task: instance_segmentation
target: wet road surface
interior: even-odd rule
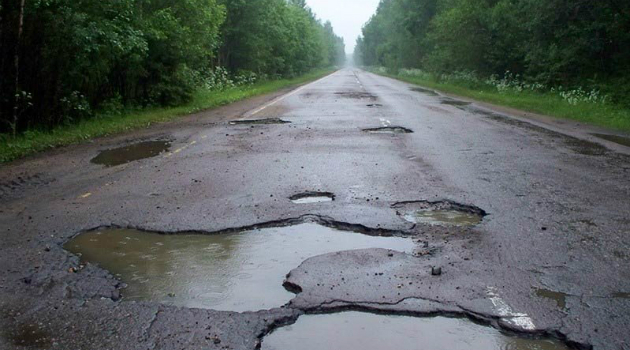
[[[0,248],[0,348],[145,349],[256,349],[270,332],[306,319],[310,313],[333,313],[349,310],[411,316],[444,316],[474,319],[483,331],[498,330],[523,339],[544,338],[560,340],[575,348],[628,349],[630,345],[630,155],[629,147],[594,135],[603,133],[571,122],[526,119],[448,97],[355,69],[343,69],[321,80],[294,90],[248,100],[126,135],[100,139],[89,144],[63,148],[0,168],[0,231],[4,240]],[[329,247],[285,265],[274,277],[296,296],[286,304],[239,312],[179,307],[154,300],[125,300],[125,287],[129,282],[63,249],[71,238],[96,229],[129,229],[167,234],[223,235],[311,224],[360,236],[393,236],[409,240],[415,248],[406,252],[357,245]],[[155,140],[168,147],[148,151],[148,158],[138,157],[136,145]],[[116,163],[93,164],[102,151]],[[112,152],[118,148],[134,154],[131,162]],[[251,256],[265,256],[263,246]],[[428,215],[426,208],[446,211]]]

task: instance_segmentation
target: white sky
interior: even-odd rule
[[[306,0],[307,4],[322,22],[330,19],[336,34],[344,38],[347,53],[353,53],[357,37],[361,34],[361,28],[375,12],[380,0]]]

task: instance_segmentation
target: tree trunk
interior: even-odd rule
[[[21,40],[23,28],[25,0],[20,0],[20,6],[18,16],[18,29],[16,37],[15,51],[14,54],[14,68],[15,72],[14,93],[13,119],[13,123],[12,128],[14,138],[17,133],[18,122],[19,116],[19,64]]]

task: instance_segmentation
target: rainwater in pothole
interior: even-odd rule
[[[43,330],[36,324],[21,324],[14,328],[6,330],[3,335],[14,345],[20,348],[41,349],[49,349],[53,344],[52,336]]]
[[[463,101],[451,99],[444,99],[440,101],[441,104],[453,106],[458,107],[462,107],[467,106],[471,104],[470,102]]]
[[[171,145],[171,141],[146,141],[104,151],[91,160],[92,163],[102,165],[109,167],[125,164],[134,161],[157,156],[162,153],[168,151]]]
[[[535,294],[539,297],[548,299],[555,302],[559,309],[566,309],[566,302],[567,294],[546,289],[535,289]]]
[[[432,90],[418,87],[412,87],[414,88],[410,88],[410,90],[426,94],[432,96],[439,96],[439,94]]]
[[[594,136],[622,145],[630,147],[630,138],[617,135],[599,134],[591,134]]]
[[[305,204],[326,202],[330,202],[335,200],[335,194],[328,192],[307,192],[294,195],[289,198],[293,203],[300,204]]]
[[[373,128],[363,129],[364,132],[375,134],[394,134],[413,133],[413,131],[407,128],[402,127],[398,126],[386,126],[388,127],[383,127]]]
[[[258,125],[279,124],[287,124],[292,122],[287,121],[277,118],[268,118],[266,119],[261,119],[241,120],[237,120],[229,122],[229,124],[234,125]]]
[[[337,251],[372,248],[383,248],[406,252],[414,251],[414,243],[409,239],[397,237],[376,237],[348,231],[342,231],[311,223],[306,223],[294,226],[271,228],[224,234],[181,234],[167,235],[127,229],[112,229],[88,232],[77,236],[65,245],[66,249],[80,256],[82,261],[96,264],[108,270],[129,286],[121,291],[125,300],[148,300],[179,306],[234,311],[253,311],[278,307],[287,303],[294,295],[283,288],[282,284],[287,273],[310,257]]]
[[[466,319],[441,317],[423,318],[404,316],[391,316],[357,312],[344,312],[334,314],[301,316],[294,325],[279,328],[263,339],[262,350],[345,350],[350,349],[373,350],[393,349],[400,350],[569,350],[566,346],[557,340],[525,338],[506,335],[493,328],[480,325]]]
[[[434,202],[421,201],[417,202],[411,202],[395,204],[396,213],[406,221],[417,224],[427,224],[437,226],[445,226],[468,227],[480,224],[486,214],[483,210],[475,207],[467,206],[448,201],[440,202]]]

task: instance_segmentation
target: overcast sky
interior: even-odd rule
[[[361,28],[375,12],[380,0],[307,0],[308,5],[323,22],[330,20],[336,33],[344,38],[347,53],[352,53],[355,45],[356,39],[361,33]]]

